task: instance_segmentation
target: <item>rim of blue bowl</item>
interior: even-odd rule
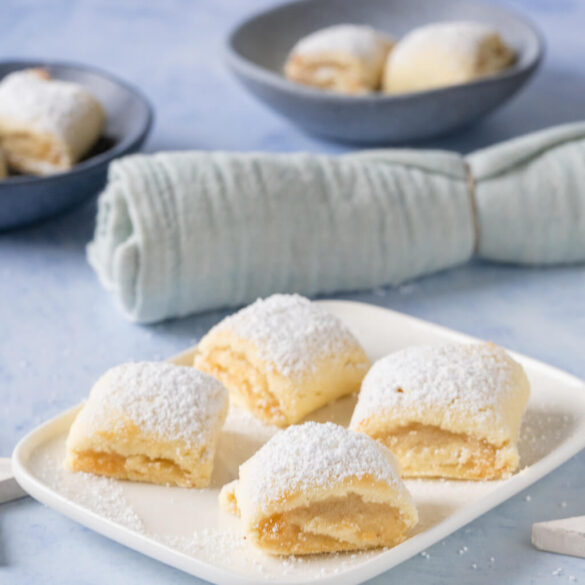
[[[109,162],[135,148],[145,140],[152,127],[154,119],[154,109],[144,94],[133,85],[98,67],[69,61],[32,59],[0,59],[0,65],[20,67],[24,69],[34,67],[64,67],[94,74],[100,76],[125,89],[139,100],[146,109],[146,120],[142,128],[125,137],[110,148],[83,161],[75,164],[72,169],[45,176],[23,175],[8,176],[0,181],[0,190],[5,186],[17,184],[48,182],[63,179],[63,177],[79,174]]]
[[[242,20],[231,29],[223,43],[225,58],[234,71],[244,70],[250,78],[291,94],[300,94],[305,98],[317,100],[325,98],[340,102],[360,104],[388,103],[410,101],[427,98],[428,96],[494,84],[502,80],[526,74],[531,75],[542,62],[546,49],[546,43],[543,34],[530,18],[510,8],[479,1],[471,0],[467,3],[503,13],[523,24],[534,36],[536,47],[536,52],[532,60],[522,64],[515,63],[503,71],[473,81],[434,89],[398,94],[388,94],[381,92],[374,92],[367,94],[346,94],[315,88],[288,80],[285,76],[257,64],[239,53],[235,47],[235,39],[242,29],[258,18],[285,10],[291,6],[311,3],[315,0],[292,0],[268,9],[256,11]]]

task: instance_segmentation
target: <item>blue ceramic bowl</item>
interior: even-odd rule
[[[444,134],[476,120],[495,109],[522,87],[538,67],[543,55],[543,43],[540,33],[523,18],[501,6],[468,0],[298,0],[263,12],[249,18],[237,26],[229,36],[226,43],[228,65],[245,87],[268,106],[308,132],[333,140],[368,144],[396,144],[421,140]],[[418,26],[434,22],[471,19],[493,25],[518,54],[516,63],[499,74],[469,83],[430,91],[392,96],[380,94],[361,96],[346,96],[304,86],[285,80],[282,71],[287,55],[298,39],[320,28],[341,23],[367,24],[398,38]]]
[[[35,61],[0,62],[0,78],[14,71],[34,67],[42,67],[48,69],[52,77],[78,83],[88,88],[99,100],[105,108],[107,117],[106,127],[103,135],[90,153],[69,171],[45,177],[36,177],[28,175],[16,175],[0,181],[0,231],[31,223],[57,214],[98,193],[105,184],[108,165],[112,159],[138,150],[144,141],[151,127],[153,116],[151,107],[144,97],[129,85],[106,73],[92,67],[63,63]]]

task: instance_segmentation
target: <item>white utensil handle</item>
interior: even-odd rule
[[[568,555],[581,557],[585,557],[585,516],[581,516],[545,522],[535,523],[532,527],[532,542],[535,547],[542,550]]]
[[[0,504],[7,502],[26,496],[26,492],[21,488],[14,478],[12,473],[11,462],[10,458],[0,458]]]

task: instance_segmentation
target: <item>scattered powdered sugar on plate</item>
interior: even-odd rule
[[[353,553],[333,553],[310,556],[293,556],[281,557],[264,554],[247,541],[244,532],[231,529],[202,529],[195,531],[190,537],[180,537],[168,535],[151,535],[155,540],[170,548],[192,557],[220,566],[230,559],[230,569],[245,574],[253,574],[268,578],[272,577],[281,579],[288,576],[294,576],[294,582],[298,584],[298,579],[333,576],[341,573],[378,555],[386,549]]]
[[[564,441],[577,421],[574,413],[568,413],[553,401],[541,403],[538,408],[529,406],[524,415],[519,437],[518,448],[520,456],[520,462],[522,467],[530,466],[538,461]]]
[[[167,362],[138,362],[120,365],[107,371],[93,388],[87,405],[81,415],[92,429],[99,430],[105,425],[111,426],[114,412],[120,413],[119,424],[123,424],[126,417],[144,432],[172,440],[180,439],[206,445],[215,433],[218,422],[227,409],[228,393],[224,386],[216,379],[191,367],[177,366]]]
[[[73,473],[66,470],[63,465],[64,453],[60,458],[53,454],[39,451],[33,463],[37,477],[52,489],[69,500],[107,519],[136,532],[144,532],[143,521],[135,511],[125,497],[120,482],[112,479],[85,473]]]
[[[220,435],[216,451],[213,474],[211,480],[211,487],[219,488],[238,477],[240,464],[246,461],[251,457],[275,434],[281,430],[277,427],[266,423],[251,414],[248,410],[230,404],[226,421]]]
[[[220,322],[210,331],[231,331],[241,338],[251,341],[257,348],[262,358],[276,367],[278,371],[287,376],[297,378],[314,369],[317,360],[332,355],[341,354],[359,344],[348,328],[335,316],[320,306],[299,295],[276,294],[264,299],[260,299]]]
[[[231,404],[229,408],[224,427],[223,432],[227,431],[231,433],[235,433],[244,434],[256,437],[263,444],[275,434],[281,430],[280,427],[268,424],[255,416],[247,409]]]

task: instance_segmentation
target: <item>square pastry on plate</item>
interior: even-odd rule
[[[343,396],[358,391],[361,382],[370,365],[370,360],[354,336],[340,320],[320,306],[299,295],[282,295],[278,294],[258,301],[221,321],[199,343],[195,357],[195,367],[216,377],[223,382],[230,392],[230,398],[246,408],[259,418],[271,424],[282,426],[296,423],[309,413]]]
[[[388,355],[374,364],[364,379],[350,427],[369,435],[390,448],[400,462],[405,477],[440,477],[460,479],[492,479],[508,476],[517,469],[519,461],[517,442],[523,413],[529,397],[529,383],[522,367],[502,349],[491,343],[474,344],[451,344],[435,346],[414,346]]]
[[[73,422],[66,443],[66,467],[73,471],[80,471],[114,478],[187,487],[207,487],[212,472],[216,443],[227,413],[228,394],[221,382],[193,368],[173,365],[165,362],[140,362],[124,364],[111,369],[100,378],[92,389],[89,398]]]
[[[295,425],[278,433],[240,467],[239,479],[225,486],[220,493],[220,502],[225,510],[240,516],[251,541],[266,552],[273,554],[303,554],[355,550],[395,545],[406,539],[406,534],[418,521],[417,511],[410,495],[400,478],[400,472],[390,451],[367,436],[331,423],[308,422],[302,425]]]

